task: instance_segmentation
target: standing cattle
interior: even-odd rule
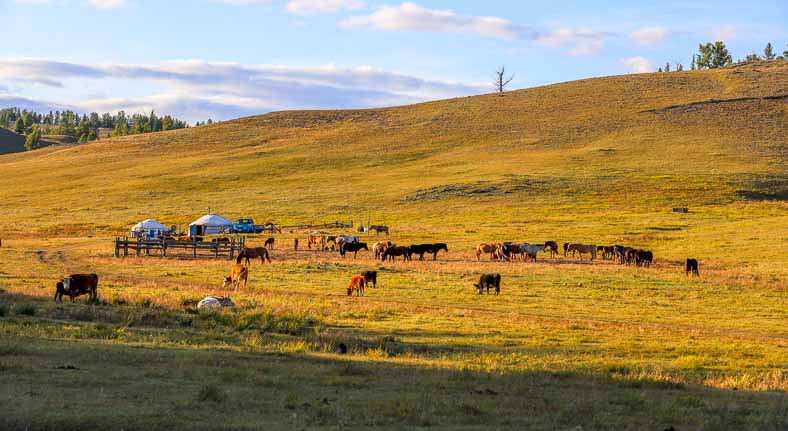
[[[97,294],[98,278],[97,274],[92,273],[90,274],[73,274],[63,278],[62,280],[56,283],[56,292],[54,296],[54,302],[62,302],[62,298],[64,294],[70,297],[72,303],[76,297],[86,294],[89,294],[89,300],[93,300],[97,299]]]
[[[687,276],[691,274],[695,276],[699,276],[699,265],[697,260],[693,258],[688,258],[686,261],[685,271]]]
[[[229,275],[225,277],[224,281],[222,285],[222,289],[226,288],[228,285],[233,284],[233,290],[237,290],[240,286],[241,281],[243,281],[244,289],[247,287],[248,277],[249,271],[248,267],[242,264],[234,264]]]
[[[478,283],[473,285],[476,287],[479,294],[482,294],[486,287],[487,294],[489,294],[490,288],[494,288],[496,296],[500,293],[500,287],[501,275],[497,273],[495,274],[485,274],[481,275]]]
[[[358,257],[357,256],[357,252],[362,249],[368,251],[368,247],[366,243],[360,242],[355,243],[342,243],[339,250],[342,257],[344,257],[347,252],[354,252],[354,258]]]

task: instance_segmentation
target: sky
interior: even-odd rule
[[[736,59],[762,50],[768,41],[782,54],[788,42],[788,1],[672,1],[630,1],[420,0],[403,2],[391,0],[0,0],[0,107],[13,106],[39,110],[72,109],[82,112],[155,112],[173,115],[191,122],[228,119],[286,109],[364,108],[398,105],[492,92],[496,69],[502,65],[515,76],[509,89],[525,88],[591,77],[651,72],[668,62],[688,65],[699,43],[723,39]]]

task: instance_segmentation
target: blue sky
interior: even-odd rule
[[[576,1],[554,2],[505,0],[469,1],[420,0],[412,2],[359,0],[0,0],[0,36],[4,42],[0,47],[0,105],[19,105],[41,109],[68,107],[82,111],[159,111],[190,120],[225,119],[283,109],[378,107],[489,92],[496,67],[503,64],[516,75],[511,88],[522,88],[589,77],[652,71],[666,62],[688,64],[699,42],[724,40],[736,59],[761,50],[770,40],[779,54],[786,48],[788,13],[787,1]]]

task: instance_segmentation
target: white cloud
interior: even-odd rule
[[[735,26],[731,25],[724,25],[712,29],[711,34],[712,38],[716,41],[726,41],[731,39],[735,37],[739,32],[739,28]]]
[[[334,12],[345,9],[348,10],[355,10],[363,8],[365,6],[364,2],[357,0],[289,0],[286,5],[287,11],[297,14],[307,14],[327,12]]]
[[[216,112],[211,117],[221,119],[285,109],[315,109],[379,107],[483,93],[489,90],[486,84],[472,84],[424,79],[367,67],[341,68],[331,65],[312,67],[293,67],[281,65],[245,65],[234,63],[216,63],[197,60],[167,62],[150,65],[111,64],[89,65],[37,59],[0,59],[0,81],[13,82],[23,89],[32,85],[44,85],[71,91],[85,87],[84,80],[103,80],[108,79],[129,81],[132,89],[135,81],[152,81],[165,90],[159,94],[145,97],[62,101],[60,103],[77,105],[86,110],[147,109],[151,108],[175,114],[193,121],[206,118],[194,115],[198,112]],[[139,87],[148,88],[152,86],[140,83]]]
[[[647,27],[641,28],[631,33],[632,38],[639,43],[647,45],[655,44],[663,42],[669,35],[670,31],[663,27],[654,26],[656,27]]]
[[[652,63],[647,59],[641,56],[640,56],[626,58],[621,60],[621,62],[627,69],[631,73],[648,73],[654,71],[654,67]]]
[[[598,32],[587,29],[558,28],[549,33],[537,36],[537,41],[543,45],[556,48],[569,46],[568,55],[579,55],[596,54],[603,48],[605,39],[608,33]]]
[[[347,28],[373,28],[386,31],[396,31],[403,30],[433,32],[464,33],[512,39],[519,37],[522,30],[507,20],[498,17],[468,16],[459,15],[450,10],[436,10],[423,8],[416,4],[407,2],[397,6],[382,6],[369,15],[363,16],[354,16],[343,21],[341,25]]]
[[[126,0],[89,0],[90,4],[97,8],[102,9],[112,9],[121,7],[126,4]]]

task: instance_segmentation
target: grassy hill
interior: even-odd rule
[[[183,130],[110,139],[88,144],[0,156],[2,216],[0,220],[0,336],[8,345],[0,348],[0,404],[5,428],[223,429],[254,429],[262,423],[281,429],[316,427],[411,427],[547,429],[782,429],[786,427],[788,334],[786,296],[788,232],[786,146],[788,63],[782,61],[708,70],[596,78],[512,92],[383,109],[279,112]],[[252,264],[249,289],[233,294],[238,310],[206,315],[195,313],[194,304],[205,295],[216,294],[229,262],[112,256],[112,238],[145,217],[183,226],[210,208],[229,218],[251,216],[284,224],[344,220],[389,224],[396,244],[447,241],[450,252],[437,262],[379,263],[363,252],[357,260],[291,246],[304,232],[278,234],[273,265]],[[481,241],[548,241],[623,244],[652,249],[658,260],[650,270],[561,256],[532,263],[477,261],[472,249]],[[52,304],[53,284],[64,273],[94,270],[102,278],[99,304]],[[382,285],[359,299],[343,294],[351,273],[377,267]],[[501,297],[477,295],[470,285],[481,272],[500,272],[504,279]],[[687,279],[680,265],[688,257],[700,258],[702,278]],[[66,401],[94,405],[89,413],[55,408]],[[690,207],[689,214],[673,214],[672,207]],[[335,353],[340,342],[349,347],[347,356]],[[98,384],[107,391],[88,400]]]
[[[0,155],[24,152],[25,151],[25,136],[4,128],[0,127]],[[78,141],[72,137],[65,135],[44,135],[40,141],[41,146],[64,145],[73,144]]]

